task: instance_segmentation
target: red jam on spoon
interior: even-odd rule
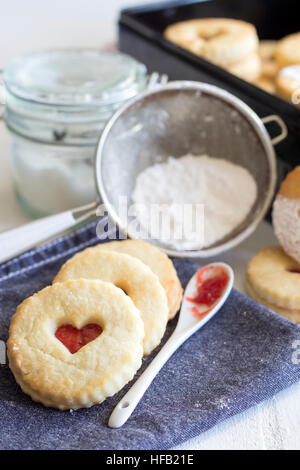
[[[75,353],[88,343],[94,340],[101,334],[103,330],[99,325],[95,324],[90,324],[85,326],[79,330],[71,325],[62,325],[57,329],[55,334],[56,338],[60,340],[69,350],[73,354]]]
[[[229,282],[229,276],[225,268],[219,265],[216,266],[212,265],[204,268],[198,272],[196,280],[196,292],[194,298],[186,298],[195,305],[192,309],[194,314],[201,318],[205,317],[222,296]]]

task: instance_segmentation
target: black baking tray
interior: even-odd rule
[[[194,18],[209,17],[226,17],[240,19],[251,22],[256,25],[260,39],[279,39],[294,32],[300,31],[300,0],[204,0],[202,1],[173,1],[144,5],[126,9],[121,12],[119,22],[119,49],[124,52],[133,56],[147,66],[149,70],[168,74],[170,80],[195,80],[214,84],[236,95],[254,109],[260,117],[276,114],[282,117],[288,127],[289,133],[288,137],[276,147],[278,162],[278,170],[279,182],[287,172],[300,163],[300,109],[280,99],[229,73],[225,70],[166,40],[163,36],[163,32],[167,26],[175,22]],[[277,129],[271,128],[269,132],[275,136]]]

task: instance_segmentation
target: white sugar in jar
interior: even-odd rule
[[[59,50],[25,56],[12,62],[4,71],[5,103],[5,120],[12,137],[12,171],[17,198],[26,212],[33,217],[44,216],[76,207],[93,201],[95,197],[93,162],[96,144],[107,121],[121,105],[147,86],[147,71],[144,65],[130,57],[120,53],[105,53],[94,50]]]

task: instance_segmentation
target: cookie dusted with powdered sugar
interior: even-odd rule
[[[300,263],[300,165],[290,173],[286,177],[282,184],[273,206],[273,225],[276,236],[280,244],[287,254],[299,263]]]

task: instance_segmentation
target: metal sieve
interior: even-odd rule
[[[276,163],[273,145],[285,138],[287,134],[286,126],[278,116],[271,116],[262,120],[244,103],[224,90],[211,85],[195,82],[178,81],[170,83],[153,91],[140,94],[116,113],[105,128],[98,146],[96,160],[96,176],[102,199],[111,217],[129,237],[136,238],[136,232],[131,232],[128,226],[128,214],[122,215],[118,208],[119,196],[126,196],[130,201],[137,177],[144,169],[158,162],[166,161],[169,156],[178,158],[188,153],[196,155],[206,154],[218,158],[228,160],[247,169],[255,179],[258,188],[255,204],[245,220],[227,236],[213,245],[201,250],[178,251],[167,247],[158,240],[151,241],[170,255],[181,257],[204,257],[213,256],[230,249],[242,242],[253,232],[265,215],[271,203],[276,183]],[[274,120],[281,126],[281,134],[272,141],[263,124]]]
[[[257,198],[251,211],[245,220],[227,236],[212,246],[199,250],[179,251],[169,248],[155,239],[151,242],[170,255],[181,257],[205,257],[214,256],[234,247],[251,235],[267,212],[273,197],[276,183],[276,163],[273,145],[277,144],[287,136],[287,128],[279,116],[269,116],[261,120],[245,103],[227,92],[214,86],[197,82],[179,81],[162,85],[138,95],[127,103],[115,113],[104,129],[97,147],[95,158],[95,179],[99,197],[104,203],[111,219],[130,237],[134,238],[134,234],[128,228],[128,214],[123,214],[119,209],[119,198],[125,196],[130,201],[137,176],[146,168],[171,156],[178,158],[188,153],[196,155],[206,154],[218,158],[228,160],[245,168],[252,174],[257,184]],[[89,205],[39,220],[0,235],[0,262],[26,250],[95,215],[99,201],[95,201]],[[264,125],[273,121],[281,127],[281,134],[272,141]]]

